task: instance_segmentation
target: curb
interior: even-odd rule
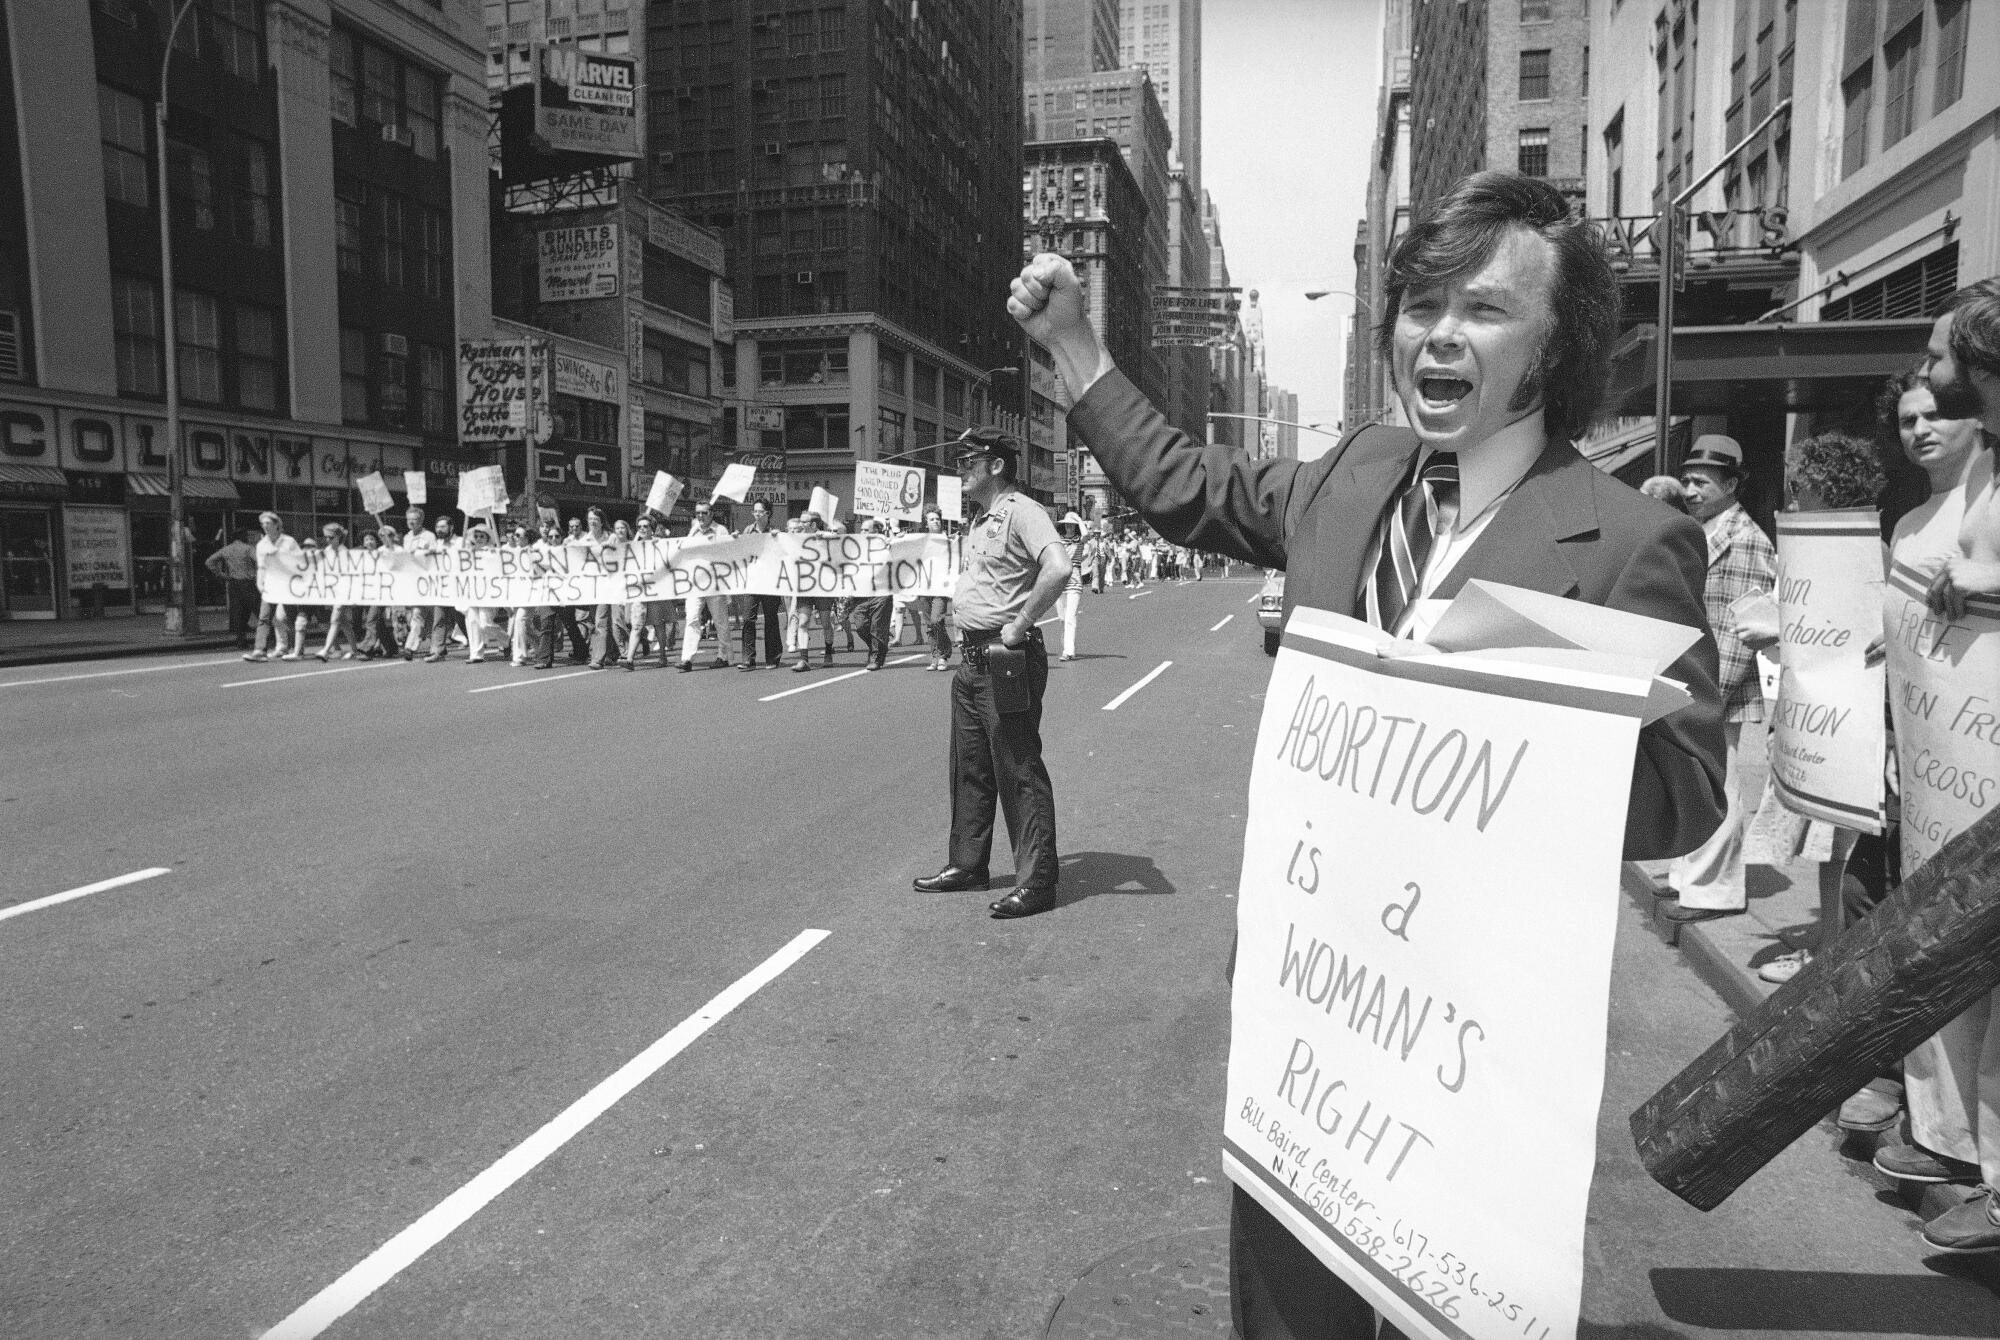
[[[69,646],[49,645],[17,651],[0,651],[0,669],[168,654],[236,649],[234,637],[224,635],[216,638],[172,639],[163,637],[158,644],[82,644]]]

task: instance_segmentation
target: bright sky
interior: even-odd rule
[[[1306,301],[1308,288],[1355,288],[1353,254],[1356,225],[1365,213],[1367,176],[1381,76],[1380,0],[1203,0],[1203,185],[1217,204],[1232,284],[1258,289],[1265,316],[1268,378],[1299,394],[1299,421],[1332,425],[1342,414],[1346,324],[1353,305],[1345,295]],[[1301,455],[1314,455],[1309,444],[1331,446],[1333,439],[1301,432]]]

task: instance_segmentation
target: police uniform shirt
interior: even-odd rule
[[[961,628],[976,632],[996,631],[1026,608],[1045,548],[1062,542],[1045,509],[1019,492],[1009,490],[971,528],[964,543],[964,559],[954,599],[956,617]]]

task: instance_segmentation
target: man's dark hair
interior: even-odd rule
[[[1597,228],[1573,214],[1568,198],[1544,180],[1492,170],[1463,178],[1399,241],[1389,257],[1384,278],[1384,306],[1374,331],[1378,353],[1393,365],[1395,327],[1405,293],[1467,276],[1486,265],[1510,229],[1522,228],[1548,240],[1554,251],[1554,287],[1548,296],[1549,329],[1510,409],[1525,410],[1541,400],[1548,434],[1563,441],[1580,437],[1597,413],[1610,379],[1610,351],[1619,331],[1619,287]]]
[[[2000,378],[2000,278],[1986,278],[1960,289],[1949,301],[1946,309],[1953,317],[1947,340],[1948,348],[1962,376],[1973,368]]]
[[[1830,432],[1808,437],[1792,444],[1785,452],[1786,473],[1793,483],[1811,486],[1828,508],[1839,509],[1873,507],[1886,487],[1886,476],[1873,444],[1841,432]]]

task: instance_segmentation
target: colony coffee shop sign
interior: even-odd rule
[[[1268,686],[1253,765],[1241,876],[1224,1133],[1224,1171],[1406,1335],[1446,1340],[1571,1340],[1578,1329],[1586,1213],[1602,1084],[1621,847],[1635,746],[1658,661],[1535,647],[1460,634],[1465,654],[1444,653],[1450,611],[1421,649],[1351,619],[1302,608],[1293,612]],[[1563,926],[1563,972],[1547,972],[1549,926]],[[1503,1151],[1533,1151],[1532,1171]]]

